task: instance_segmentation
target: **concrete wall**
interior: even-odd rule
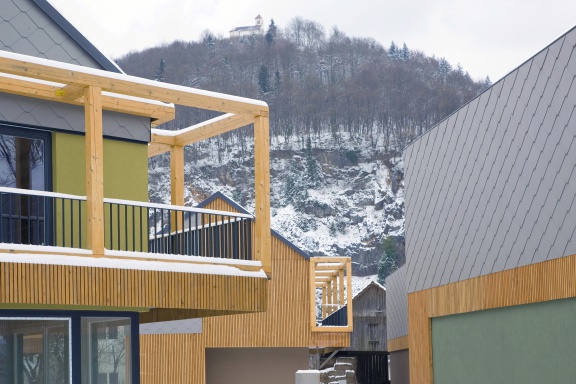
[[[576,29],[572,29],[414,142],[405,150],[406,222],[406,243],[408,291],[413,292],[565,256],[576,253],[576,203],[576,178],[574,172],[576,165],[576,82],[576,53]]]
[[[244,384],[295,384],[295,374],[297,370],[307,370],[309,362],[309,353],[307,348],[207,348],[206,353],[206,384],[221,384],[225,383]]]
[[[533,304],[441,317],[432,319],[432,344],[434,368],[434,383],[450,384],[463,383],[471,384],[498,383],[516,384],[543,383],[565,383],[574,382],[576,375],[576,365],[573,360],[576,355],[576,328],[573,323],[576,318],[576,299],[566,299]]]
[[[401,350],[399,351],[391,352],[389,357],[390,361],[389,364],[390,376],[391,384],[409,384],[409,350]]]

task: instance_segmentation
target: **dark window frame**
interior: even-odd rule
[[[48,319],[52,317],[57,318],[70,318],[71,328],[71,356],[72,384],[81,384],[82,377],[81,372],[82,361],[81,348],[82,333],[81,324],[82,317],[126,317],[130,318],[130,330],[131,366],[132,384],[140,384],[140,359],[139,326],[139,313],[135,312],[115,311],[94,311],[82,310],[78,311],[64,310],[24,310],[0,309],[0,318],[24,318],[28,317],[33,318],[41,318]]]

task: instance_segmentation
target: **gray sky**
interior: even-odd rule
[[[335,26],[349,36],[374,38],[387,47],[393,39],[399,45],[405,42],[410,49],[416,49],[428,54],[446,58],[454,67],[459,63],[476,80],[489,76],[493,82],[501,78],[576,24],[576,0],[487,0],[477,1],[453,0],[276,0],[105,0],[89,1],[67,0],[49,0],[53,5],[105,53],[113,57],[119,57],[132,50],[137,50],[176,40],[196,40],[206,28],[218,35],[228,36],[228,31],[238,26],[253,25],[256,14],[261,14],[267,27],[272,17],[278,27],[285,27],[293,17],[298,16],[319,22],[329,31]]]

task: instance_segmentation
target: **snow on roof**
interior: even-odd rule
[[[103,77],[114,80],[127,81],[140,85],[188,93],[193,93],[200,96],[212,97],[230,101],[244,103],[256,106],[268,107],[267,103],[257,100],[210,91],[151,80],[129,75],[122,73],[116,73],[98,69],[92,68],[41,58],[0,50],[0,57],[14,60],[27,62],[39,65],[52,67],[64,70],[76,72],[84,74]]]
[[[257,31],[261,30],[261,25],[255,25],[253,26],[249,26],[237,27],[230,31],[231,32],[250,31]]]
[[[211,119],[202,122],[189,127],[173,131],[153,128],[151,133],[161,136],[171,137],[175,137],[181,134],[195,130],[209,124],[211,124],[230,117],[234,116],[234,114],[226,113]]]
[[[236,276],[260,278],[268,278],[263,270],[253,271],[245,271],[233,266],[227,265],[201,264],[178,262],[171,262],[151,260],[140,260],[105,257],[90,257],[52,254],[0,253],[0,262],[29,264],[50,265],[60,265],[79,266],[101,268],[110,268],[132,270],[142,270],[186,273],[197,274]]]
[[[375,280],[373,280],[361,290],[355,294],[353,296],[353,300],[361,295],[366,291],[367,291],[369,287],[374,286],[375,286],[385,291],[386,291],[386,288]]]

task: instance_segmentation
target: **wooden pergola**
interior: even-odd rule
[[[126,75],[38,58],[0,50],[0,92],[83,106],[85,111],[87,229],[88,247],[96,257],[104,255],[103,139],[102,110],[112,111],[148,117],[158,124],[171,120],[176,116],[173,104],[222,112],[221,116],[189,128],[168,132],[154,129],[149,147],[149,157],[169,151],[171,155],[172,205],[184,205],[184,146],[250,124],[254,124],[255,195],[254,259],[261,261],[264,271],[271,277],[269,122],[269,108],[265,102],[154,81]]]

